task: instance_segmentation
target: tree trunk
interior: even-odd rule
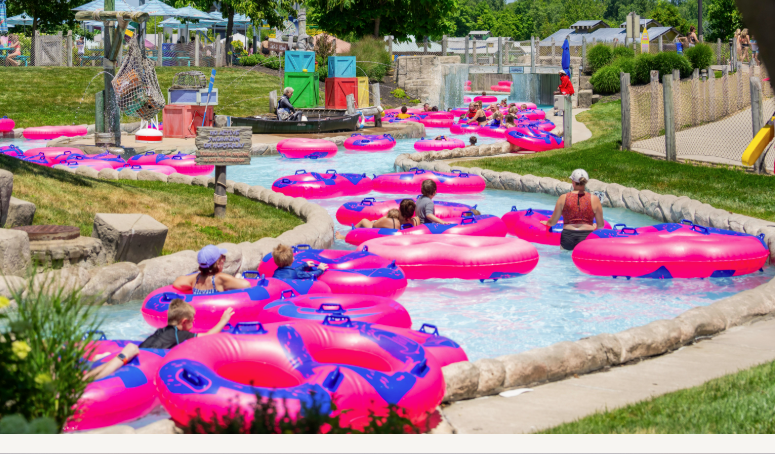
[[[379,37],[379,35],[380,17],[377,17],[374,22],[374,37],[378,39]]]
[[[226,66],[232,66],[233,60],[232,37],[234,22],[234,15],[235,13],[234,8],[228,8],[228,19],[226,33],[226,45],[225,45],[227,56],[228,61]]]

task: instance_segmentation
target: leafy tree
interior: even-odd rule
[[[718,37],[725,41],[733,37],[736,30],[744,28],[741,14],[735,4],[734,0],[713,0],[707,7],[710,33],[708,33],[708,40],[715,41]]]
[[[581,20],[602,20],[606,9],[606,5],[604,1],[600,0],[565,0],[563,5],[564,9],[564,19],[569,25]]]
[[[682,34],[686,36],[689,32],[689,24],[686,19],[681,16],[678,7],[675,6],[663,0],[650,12],[650,17],[664,26],[672,26]]]
[[[356,38],[371,34],[375,37],[392,34],[398,41],[407,41],[409,34],[418,37],[428,36],[435,37],[450,33],[455,30],[455,21],[453,16],[457,9],[456,0],[310,0],[308,4],[314,8],[310,18],[323,29],[335,35],[341,36],[352,33]]]

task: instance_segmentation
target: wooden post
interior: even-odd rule
[[[715,87],[715,72],[709,68],[709,77],[707,82],[708,98],[709,107],[708,110],[708,121],[716,121],[718,112],[716,96]]]
[[[194,45],[195,43],[194,50],[194,66],[199,68],[200,64],[200,37],[198,33],[195,34]]]
[[[372,105],[375,107],[379,107],[381,106],[381,102],[380,83],[373,83],[375,84],[371,84],[371,93],[373,101]]]
[[[664,117],[666,154],[665,158],[669,161],[677,161],[676,148],[675,123],[673,105],[674,107],[673,96],[673,81],[671,75],[665,75],[663,79]]]
[[[499,75],[502,71],[503,67],[503,39],[502,37],[498,37],[497,43],[498,47],[497,54],[498,63],[497,64],[497,69]]]
[[[352,115],[356,113],[355,104],[355,99],[353,95],[349,93],[346,97],[347,108],[346,112],[348,115]]]
[[[664,47],[663,46],[663,37],[661,34],[658,38],[658,50],[660,53],[663,52]]]
[[[729,88],[729,76],[727,67],[722,67],[722,86],[723,108],[723,116],[729,115],[730,111]]]
[[[215,40],[214,44],[215,50],[215,64],[214,62],[215,67],[220,67],[221,65],[221,57],[220,59],[221,50],[220,39],[218,35],[215,35]]]
[[[226,166],[215,166],[215,178],[214,203],[214,214],[215,218],[224,218],[226,214],[227,197],[226,194]]]
[[[737,93],[738,95],[736,101],[736,110],[742,110],[744,103],[743,98],[741,95],[743,92],[743,80],[742,75],[743,71],[739,67],[736,74],[737,86]]]
[[[442,40],[442,52],[441,50],[442,56],[447,56],[448,41],[448,37],[447,35],[443,35]]]
[[[278,91],[274,90],[269,93],[269,112],[272,113],[276,113],[277,106],[278,100],[277,92]]]
[[[104,91],[100,91],[95,94],[95,133],[105,133],[105,120],[104,113],[105,109],[104,104]]]
[[[388,37],[388,50],[392,61],[393,51],[393,37],[392,35]]]
[[[582,36],[582,48],[581,63],[580,72],[586,70],[586,57],[587,51],[586,36]]]
[[[476,39],[473,39],[472,42],[472,64],[477,65],[478,65],[477,56]]]
[[[717,52],[716,50],[717,58],[717,65],[721,65],[722,60],[721,51],[722,47],[721,46],[721,38],[718,38],[717,41]]]
[[[536,60],[536,47],[537,49],[535,37],[531,36],[531,64],[530,62],[531,68],[531,74],[535,74]]]
[[[564,100],[563,125],[563,134],[564,148],[568,149],[572,147],[572,124],[573,120],[572,103],[572,96],[568,95],[563,96]]]
[[[469,57],[469,40],[466,36],[466,38],[464,38],[464,57],[464,61],[467,65],[471,63]]]
[[[67,56],[66,67],[73,67],[73,39],[72,30],[68,30],[67,35],[66,42]]]
[[[552,37],[551,42],[551,65],[555,65],[555,50],[556,52],[555,45],[556,47],[555,39],[556,38]]]
[[[691,115],[692,119],[691,121],[694,126],[698,125],[700,120],[700,101],[699,82],[700,76],[698,68],[695,68],[692,73],[691,86]]]
[[[164,35],[163,30],[159,35],[157,39],[157,57],[156,66],[160,66],[159,67],[163,66],[163,53]]]
[[[658,122],[657,114],[659,109],[659,99],[660,93],[659,72],[653,69],[650,73],[650,136],[657,136],[661,127]]]
[[[423,38],[423,52],[426,56],[428,52],[428,40],[427,36]]]
[[[630,150],[632,147],[631,110],[630,85],[630,74],[628,73],[620,72],[621,109],[622,139],[622,150]]]

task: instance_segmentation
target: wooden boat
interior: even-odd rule
[[[231,126],[251,126],[253,134],[312,134],[345,131],[356,131],[360,115],[356,114],[348,115],[345,110],[323,109],[316,109],[298,109],[307,117],[307,121],[282,121],[273,116],[237,117],[231,117]]]

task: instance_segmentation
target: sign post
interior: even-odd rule
[[[196,164],[203,165],[215,165],[214,217],[219,218],[225,217],[227,199],[226,192],[226,165],[249,165],[252,134],[252,128],[248,127],[199,127],[197,131],[197,136],[195,142],[197,148],[196,159]]]

